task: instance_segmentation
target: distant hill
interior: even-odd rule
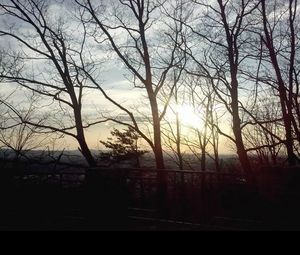
[[[62,151],[53,151],[50,153],[40,150],[33,150],[26,152],[26,157],[33,159],[37,161],[46,162],[53,161],[54,158],[57,158],[61,155]],[[87,165],[85,160],[79,150],[65,150],[59,161],[63,163],[78,165]],[[154,153],[150,152],[141,156],[140,160],[142,167],[151,168],[155,168],[155,162]],[[193,154],[186,154],[185,157],[189,162],[189,166],[185,165],[185,169],[190,170],[200,170],[200,163]],[[224,154],[219,156],[224,168],[227,168],[226,165],[230,166],[237,163],[237,156],[232,154]],[[0,149],[0,159],[5,159],[12,160],[16,154],[12,150],[8,149]],[[171,169],[176,169],[178,168],[175,161],[166,153],[164,155],[166,168]],[[130,161],[118,162],[120,163],[112,162],[111,161],[112,165],[107,163],[103,161],[104,162],[99,161],[99,165],[104,165],[115,167],[130,167]],[[207,157],[207,166],[208,170],[213,170],[214,161]],[[96,150],[91,150],[93,155],[99,160],[100,151]],[[100,152],[110,152],[107,150],[103,150]]]

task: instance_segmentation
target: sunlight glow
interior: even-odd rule
[[[203,126],[203,122],[201,118],[199,117],[199,113],[196,113],[193,107],[190,105],[182,104],[184,105],[178,105],[176,108],[176,112],[178,112],[180,121],[182,125],[200,130]]]

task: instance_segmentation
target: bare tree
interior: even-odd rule
[[[298,103],[299,91],[297,88],[297,83],[296,54],[297,50],[296,39],[296,32],[297,0],[289,0],[288,3],[284,2],[276,3],[283,8],[280,10],[275,10],[273,4],[266,4],[265,0],[260,0],[261,16],[263,23],[263,30],[261,38],[268,51],[268,57],[275,73],[276,87],[278,91],[285,130],[285,145],[289,164],[294,166],[297,158],[294,153],[294,149],[293,128],[299,142],[299,124],[297,124],[294,113],[298,114]],[[282,34],[283,24],[284,20],[288,22],[287,29]],[[271,12],[275,15],[270,16]],[[287,18],[284,16],[287,12]],[[295,112],[293,109],[295,105]]]
[[[144,134],[137,123],[135,114],[131,111],[115,101],[106,94],[105,97],[118,107],[130,117],[132,124],[122,123],[132,127],[146,140],[151,147],[155,155],[156,165],[157,169],[165,169],[161,137],[161,121],[164,116],[175,86],[172,86],[167,96],[165,104],[161,107],[158,101],[158,95],[167,82],[171,70],[182,63],[183,57],[176,54],[176,50],[181,43],[181,35],[182,26],[177,22],[171,26],[167,21],[161,19],[162,12],[161,11],[166,1],[160,1],[140,0],[136,1],[128,0],[123,0],[115,1],[111,4],[111,8],[106,8],[104,1],[97,5],[93,1],[87,0],[82,1],[75,1],[90,15],[83,21],[95,25],[95,30],[94,37],[96,41],[106,40],[118,57],[133,76],[134,87],[146,90],[152,117],[151,121],[153,133],[153,139]],[[96,84],[96,80],[90,77],[92,81]]]
[[[248,148],[247,149],[248,153],[255,152],[254,157],[258,159],[260,166],[264,165],[268,166],[277,165],[279,162],[278,158],[282,152],[282,148],[284,144],[284,126],[282,123],[282,119],[281,115],[280,104],[275,96],[271,97],[268,92],[262,98],[258,100],[255,110],[253,112],[253,116],[249,117],[250,119],[246,128],[244,132],[245,140]]]
[[[0,125],[0,142],[5,149],[8,149],[14,152],[14,160],[17,161],[21,157],[26,155],[30,151],[36,149],[41,149],[47,142],[50,134],[44,135],[39,134],[40,128],[37,126],[31,126],[25,123],[28,121],[29,122],[37,118],[36,114],[38,110],[37,104],[37,98],[33,96],[29,99],[30,105],[24,109],[17,110],[12,108],[11,104],[9,104],[7,97],[4,101],[0,99],[2,115]],[[38,124],[42,125],[44,121],[44,118],[39,118]],[[20,117],[15,113],[17,112],[22,115],[21,119],[25,121],[20,121]]]
[[[184,170],[184,166],[188,164],[184,158],[184,153],[182,147],[183,142],[184,134],[182,134],[182,129],[183,123],[180,114],[180,109],[181,105],[183,105],[185,101],[183,96],[185,92],[183,85],[183,81],[181,78],[182,75],[177,74],[178,71],[182,74],[183,69],[180,70],[174,70],[173,73],[174,74],[172,87],[174,85],[173,97],[170,101],[168,112],[164,117],[162,127],[162,131],[163,136],[164,144],[166,148],[165,152],[171,157],[178,166],[179,170]],[[162,97],[164,101],[167,96],[163,94]]]
[[[216,95],[212,87],[209,79],[203,78],[196,75],[188,75],[188,79],[185,81],[185,85],[188,97],[187,102],[192,107],[194,115],[194,124],[190,128],[190,132],[195,132],[195,139],[191,139],[185,138],[184,143],[196,157],[199,160],[202,172],[203,171],[207,170],[207,157],[214,161],[216,170],[220,172],[219,157],[219,135],[216,126],[219,126],[218,119],[222,116],[221,111],[217,112],[217,104]]]
[[[84,65],[85,69],[90,69],[95,68],[96,64],[90,61],[89,54],[85,53],[86,35],[84,27],[73,26],[71,30],[68,22],[73,22],[69,14],[55,13],[48,9],[58,7],[60,8],[69,3],[27,0],[13,0],[11,1],[5,1],[0,4],[0,9],[2,16],[7,19],[6,26],[0,29],[0,36],[9,39],[16,46],[13,51],[7,53],[7,56],[17,60],[21,63],[21,67],[12,69],[6,72],[1,72],[1,76],[2,82],[17,84],[26,89],[42,96],[52,109],[52,120],[44,123],[36,122],[29,119],[22,118],[23,125],[46,129],[50,132],[57,132],[61,134],[69,136],[77,140],[81,152],[90,166],[95,166],[96,162],[87,144],[84,129],[96,123],[84,123],[82,115],[82,109],[84,89],[88,87],[86,84],[86,77],[79,67]],[[72,34],[80,32],[80,37],[77,38]],[[62,118],[59,122],[58,118]]]
[[[205,1],[194,1],[196,11],[194,15],[195,18],[190,22],[185,24],[195,36],[199,43],[204,49],[200,50],[199,48],[190,46],[187,53],[194,61],[197,65],[197,69],[190,68],[188,73],[210,79],[211,84],[218,98],[225,106],[232,119],[232,125],[233,137],[221,131],[220,127],[218,127],[218,133],[230,139],[236,146],[237,153],[242,167],[246,174],[249,182],[253,182],[253,174],[243,139],[240,101],[240,91],[242,87],[240,80],[239,68],[242,63],[247,57],[242,50],[246,45],[245,34],[249,26],[252,25],[251,14],[257,9],[258,5],[257,1],[250,0],[246,1],[225,1],[219,0],[214,3],[208,3]]]

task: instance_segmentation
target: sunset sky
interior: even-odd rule
[[[92,70],[92,74],[108,96],[118,103],[132,110],[146,134],[149,127],[146,120],[150,117],[149,104],[145,89],[134,87],[132,75],[112,50],[107,41],[100,44],[97,40],[103,36],[99,31],[85,39],[84,57],[87,62],[94,61],[95,65]],[[3,55],[9,58],[13,54],[18,52],[28,58],[22,65],[23,74],[51,83],[59,84],[59,77],[49,61],[41,58],[14,38],[0,35],[0,42]],[[78,18],[79,12],[70,1],[57,1],[53,0],[46,3],[49,4],[47,14],[48,22],[55,27],[60,25],[65,37],[69,39],[71,45],[78,50],[83,42],[83,27]],[[174,110],[179,113],[182,135],[188,140],[196,142],[196,135],[192,129],[197,129],[202,132],[204,125],[203,121],[204,117],[204,109],[193,109],[190,99],[181,91],[179,97],[179,102],[176,107],[173,99],[170,104],[171,109],[167,110],[165,120],[175,122]],[[85,125],[109,117],[115,117],[130,121],[128,117],[115,106],[106,100],[99,90],[93,89],[84,89],[82,113]],[[153,25],[147,35],[151,45],[154,56],[151,60],[157,65],[161,64],[167,56],[170,45],[165,41],[170,24],[165,17],[155,16]],[[0,27],[19,33],[30,44],[39,47],[39,40],[33,27],[14,18],[1,15],[0,20]],[[55,102],[47,99],[39,100],[40,113],[48,114],[51,120],[56,119],[56,123],[65,127],[72,125],[72,118],[69,117],[70,109],[65,108],[59,112],[59,105]],[[86,129],[86,138],[89,145],[92,149],[100,148],[99,140],[105,140],[109,136],[112,127],[122,128],[118,124],[107,122]],[[246,106],[250,106],[255,96],[253,88],[256,83],[240,78],[239,99]],[[223,132],[232,136],[231,119],[221,101],[217,101],[215,109],[220,118],[218,125]],[[28,98],[24,96],[29,91],[23,88],[18,87],[10,99],[13,103],[18,105],[19,110],[26,106]],[[220,153],[234,153],[232,142],[220,135]],[[113,34],[120,44],[124,46],[131,37],[122,33],[120,29],[115,29]],[[66,137],[59,143],[64,147],[75,150],[78,146],[76,140]],[[1,83],[1,96],[4,97],[16,88],[14,83]],[[195,42],[188,45],[195,48],[195,56],[202,53],[202,47],[207,47],[207,52],[212,51],[210,47],[201,42],[198,46]],[[123,14],[125,22],[131,23],[130,18],[124,10],[116,9],[117,14]],[[257,60],[250,60],[244,64],[250,68],[257,66]],[[106,5],[108,11],[119,2],[115,0]],[[162,104],[165,99],[163,94],[157,98],[162,111]],[[225,100],[230,105],[230,100],[225,89],[222,93],[226,94]],[[87,27],[88,34],[92,32],[94,27]],[[79,57],[74,55],[75,61],[79,61]],[[166,86],[164,93],[168,93],[168,86]],[[180,79],[179,86],[184,82]],[[59,118],[65,119],[60,123]],[[224,61],[220,57],[217,61]],[[203,12],[199,10],[198,16]],[[108,22],[112,17],[107,17]],[[156,60],[157,55],[161,60]],[[257,87],[259,92],[262,87]],[[131,52],[125,53],[130,56]],[[142,145],[147,144],[141,141]]]

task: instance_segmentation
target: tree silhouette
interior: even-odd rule
[[[114,138],[110,137],[109,136],[108,141],[100,141],[105,147],[111,149],[112,151],[111,153],[113,157],[119,161],[124,160],[130,159],[134,158],[136,161],[136,167],[140,167],[140,164],[139,157],[148,152],[145,150],[140,150],[138,147],[138,142],[139,136],[133,128],[129,127],[128,129],[124,129],[123,132],[115,128],[114,129],[111,133],[111,134]]]
[[[14,110],[14,112],[24,124],[28,126],[42,129],[46,129],[50,132],[57,133],[71,137],[77,141],[79,146],[79,150],[91,167],[97,165],[86,141],[85,134],[85,129],[96,123],[87,123],[83,119],[83,112],[84,103],[83,99],[85,90],[89,87],[86,83],[86,79],[85,74],[81,72],[82,66],[90,70],[96,65],[94,61],[90,66],[90,61],[86,59],[85,48],[86,50],[86,36],[85,27],[82,27],[82,36],[76,39],[70,29],[67,29],[67,25],[70,21],[61,17],[57,21],[48,13],[51,6],[47,0],[35,1],[31,0],[27,1],[17,0],[19,1],[11,1],[7,4],[1,2],[0,7],[0,13],[10,21],[0,28],[0,37],[12,41],[17,42],[18,46],[11,51],[9,50],[6,56],[10,61],[1,59],[0,79],[2,83],[9,83],[20,86],[23,89],[39,95],[44,98],[44,102],[52,102],[50,112],[58,111],[54,116],[54,121],[47,122],[42,124],[36,121],[23,120],[21,114]],[[12,111],[16,107],[6,104]],[[25,26],[28,30],[27,33],[22,32]],[[16,22],[19,26],[14,26]]]

